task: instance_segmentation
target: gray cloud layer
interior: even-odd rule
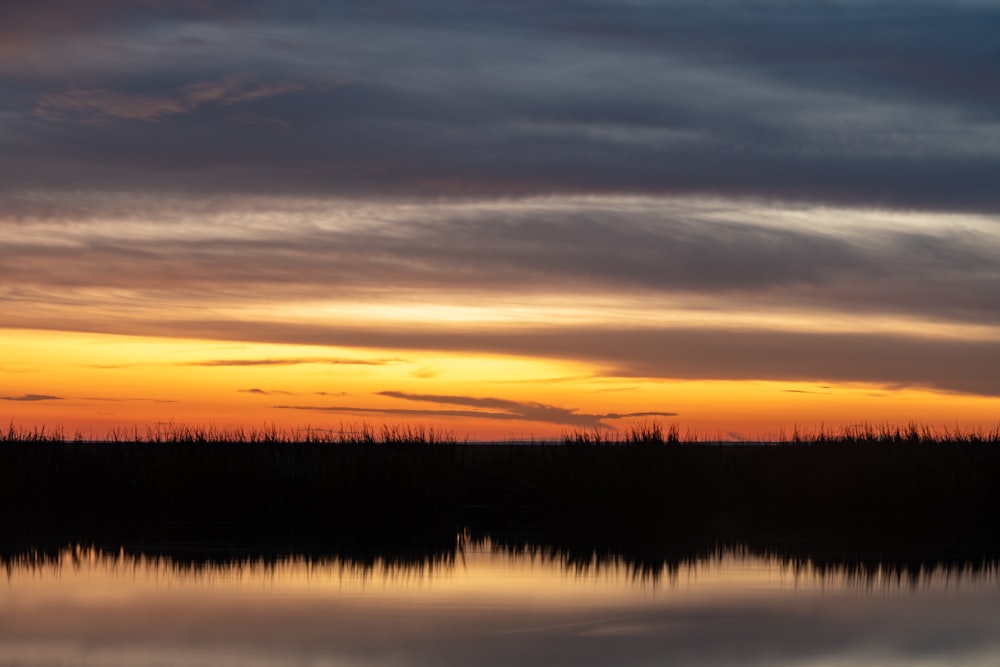
[[[404,350],[463,351],[586,361],[613,376],[863,382],[1000,396],[994,359],[1000,358],[995,333],[1000,323],[1000,242],[996,219],[980,216],[945,217],[872,211],[775,208],[749,202],[722,202],[623,197],[582,197],[440,205],[304,208],[230,219],[209,209],[153,219],[125,235],[120,223],[101,224],[81,214],[79,226],[32,217],[0,223],[15,233],[0,248],[0,297],[7,326],[85,330]],[[435,319],[434,308],[529,303],[534,296],[571,307],[579,300],[587,322],[559,320],[557,307],[521,322],[451,324]],[[310,355],[302,357],[210,360],[200,365],[268,365],[302,363],[393,363],[390,357],[362,360]],[[415,304],[407,316],[346,320],[352,305],[385,304]],[[654,312],[662,304],[700,313],[700,323],[671,322]],[[812,330],[784,329],[766,319],[784,314],[803,316]],[[852,329],[823,331],[824,318],[855,318]],[[318,305],[267,317],[253,314],[299,302]],[[234,316],[205,319],[202,308],[237,309]],[[744,311],[751,320],[727,323],[726,314]],[[903,319],[871,332],[887,314]]]
[[[333,299],[391,298],[414,292],[462,293],[475,300],[520,293],[682,298],[710,309],[808,310],[820,313],[872,313],[1000,326],[1000,223],[993,219],[935,220],[934,226],[865,211],[807,211],[768,209],[748,201],[719,204],[636,198],[573,198],[403,209],[384,208],[386,218],[344,226],[324,224],[333,211],[351,217],[351,210],[331,203],[328,211],[287,212],[252,229],[219,221],[218,214],[191,212],[208,234],[152,220],[146,235],[122,236],[119,227],[80,232],[68,227],[54,231],[28,222],[0,222],[12,235],[0,248],[0,298],[12,305],[40,301],[83,304],[93,290],[114,290],[120,307],[123,289],[134,295],[136,305],[178,302],[196,303]],[[793,223],[782,224],[780,216],[793,216]]]
[[[13,0],[0,5],[0,296],[5,326],[93,330],[429,350],[467,350],[583,360],[620,375],[876,382],[999,395],[990,359],[1000,358],[990,336],[930,338],[923,325],[1000,327],[1000,187],[1000,66],[996,48],[1000,6],[976,1],[689,2],[466,0],[331,2],[259,0]],[[482,306],[524,296],[584,302],[601,299],[722,315],[740,310],[762,317],[790,313],[913,321],[913,329],[844,334],[766,330],[764,325],[689,326],[612,321],[547,326],[438,328],[416,322],[364,326],[311,315],[264,323],[274,304],[384,304],[389,300],[434,306]],[[985,212],[974,221],[944,214],[928,225],[906,210]],[[380,203],[382,212],[354,221],[344,198]],[[901,211],[899,225],[858,212],[866,206]],[[718,206],[678,204],[677,195],[708,195]],[[842,220],[811,207],[817,202],[844,205]],[[539,192],[555,197],[512,201]],[[313,204],[296,209],[304,192]]]
[[[981,2],[629,2],[598,0],[582,3],[436,0],[421,3],[191,0],[187,2],[20,0],[0,8],[0,181],[4,191],[77,188],[215,191],[490,194],[615,191],[744,195],[900,206],[1000,210],[995,178],[1000,158],[1000,120],[995,39],[1000,23],[1000,7]]]

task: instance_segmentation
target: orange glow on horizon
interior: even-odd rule
[[[0,329],[4,358],[0,367],[0,418],[20,428],[64,429],[65,434],[99,438],[116,428],[143,432],[158,427],[259,428],[272,425],[290,434],[304,428],[338,431],[362,424],[417,425],[471,440],[553,438],[602,424],[622,430],[640,421],[677,425],[681,433],[709,440],[772,439],[822,428],[832,431],[861,424],[904,425],[914,421],[933,429],[991,430],[997,427],[1000,399],[907,388],[890,388],[859,384],[830,385],[775,381],[671,380],[606,376],[599,368],[576,362],[472,354],[247,343]],[[630,419],[605,416],[646,412],[665,414]]]

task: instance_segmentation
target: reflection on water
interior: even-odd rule
[[[580,665],[640,664],[813,666],[820,665],[1000,665],[1000,574],[994,562],[904,570],[888,564],[859,567],[750,554],[736,550],[643,568],[620,559],[581,556],[549,549],[494,545],[487,540],[460,539],[453,551],[413,562],[343,556],[187,560],[76,547],[48,554],[26,551],[6,559],[6,582],[0,589],[0,665]]]

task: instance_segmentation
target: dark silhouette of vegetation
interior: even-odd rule
[[[285,434],[275,429],[232,431],[178,429],[114,434],[103,442],[89,442],[54,432],[9,430],[0,440],[0,548],[14,555],[79,543],[163,554],[179,560],[189,548],[195,561],[213,553],[224,561],[288,556],[386,558],[405,564],[448,557],[460,532],[512,550],[546,550],[573,564],[621,561],[643,573],[729,549],[743,549],[861,572],[892,563],[908,574],[942,566],[970,569],[994,567],[1000,552],[1000,434],[932,431],[920,427],[847,430],[836,435],[795,433],[786,443],[762,445],[721,445],[680,440],[676,428],[642,425],[614,440],[596,432],[566,436],[564,444],[472,444],[418,428],[387,427]]]

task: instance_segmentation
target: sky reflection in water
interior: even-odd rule
[[[821,574],[809,566],[731,554],[682,566],[657,579],[638,577],[626,567],[567,568],[559,559],[496,552],[485,544],[461,549],[455,557],[417,567],[383,565],[362,567],[334,559],[320,562],[292,558],[273,564],[248,562],[226,566],[180,566],[169,560],[78,550],[62,552],[59,562],[10,564],[0,595],[0,664],[33,666],[288,665],[595,665],[626,664],[819,666],[824,665],[1000,665],[1000,585],[995,568],[974,574],[940,570],[901,584],[893,575],[863,579],[837,572]]]

